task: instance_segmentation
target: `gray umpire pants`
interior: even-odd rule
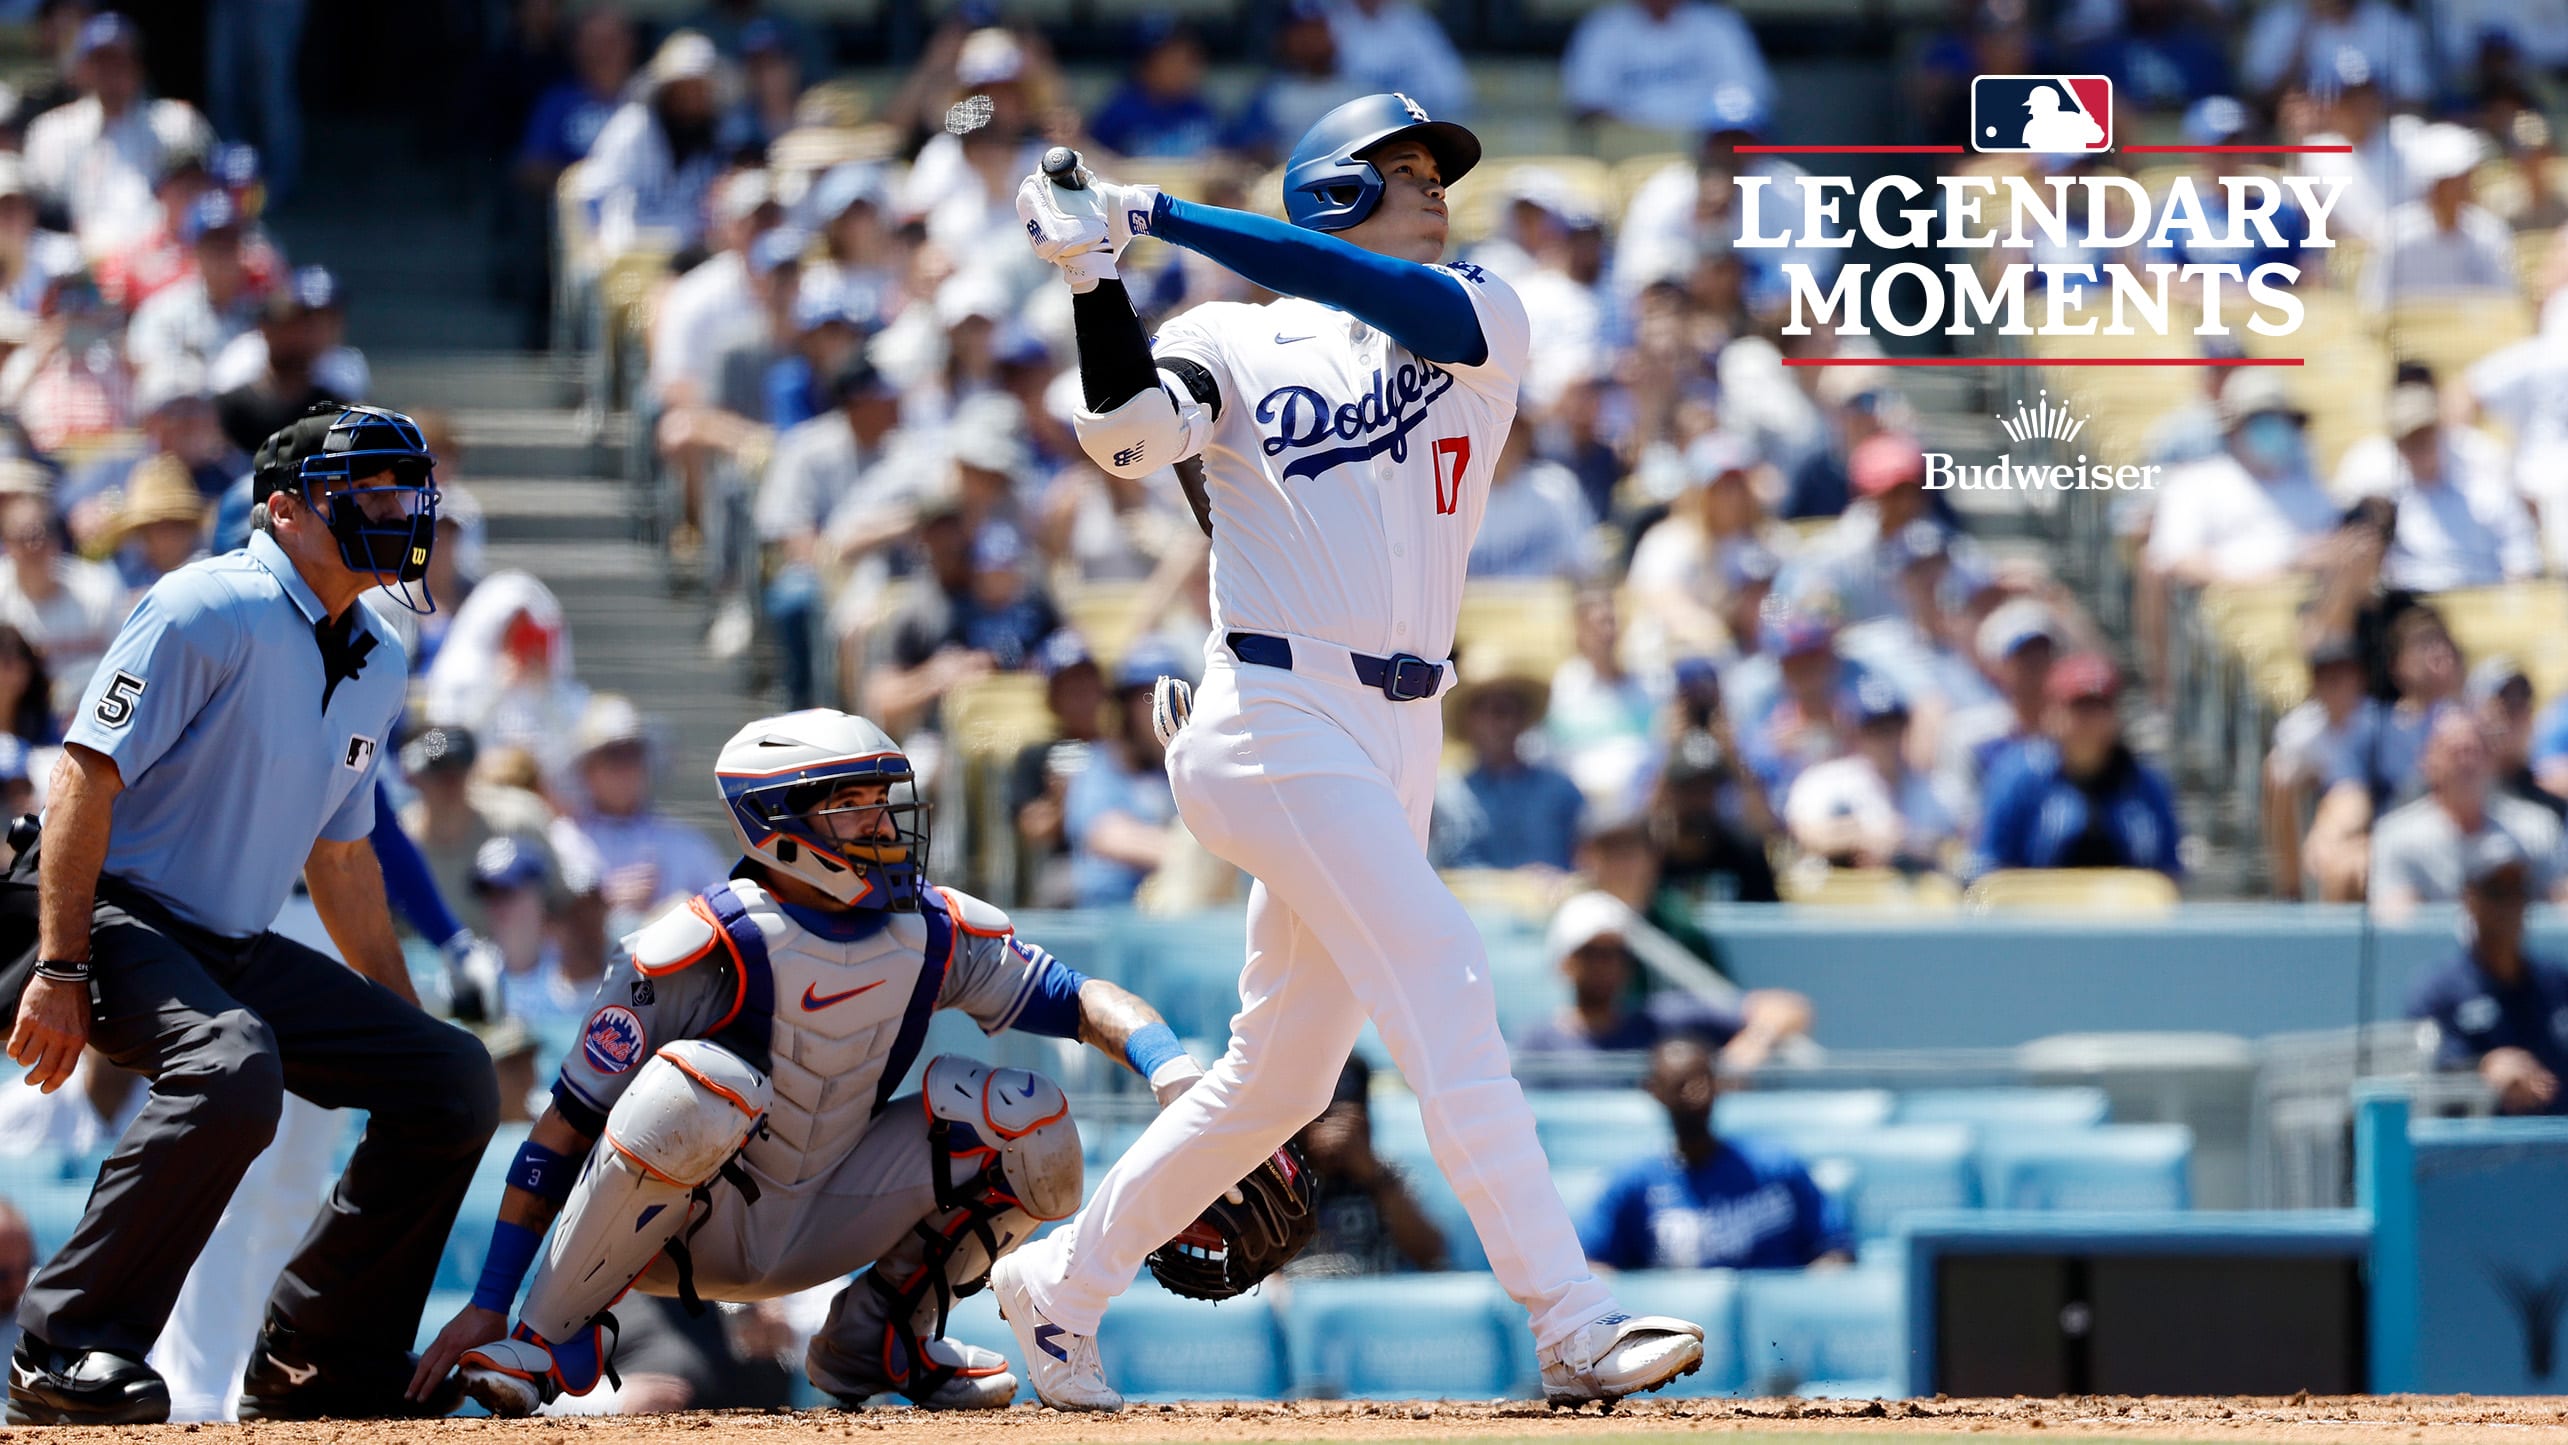
[[[326,956],[272,933],[234,940],[191,927],[112,879],[103,879],[92,930],[92,1044],[113,1061],[151,1079],[148,1102],[105,1162],[72,1239],[31,1280],[17,1315],[24,1332],[63,1349],[109,1349],[141,1360],[163,1328],[184,1280],[245,1171],[274,1135],[285,1091],[325,1107],[367,1110],[370,1120],[353,1158],[275,1286],[269,1304],[324,1359],[411,1347],[445,1241],[499,1114],[497,1086],[489,1053],[470,1033],[431,1017]]]

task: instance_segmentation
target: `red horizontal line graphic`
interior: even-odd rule
[[[2139,154],[2350,154],[2354,148],[2349,144],[2322,145],[2131,145],[2120,149]]]
[[[1733,147],[1736,154],[1963,154],[1964,148],[1958,145],[1777,145],[1744,144]]]
[[[1783,358],[1784,366],[1917,367],[2027,367],[2072,366],[2190,367],[2213,366],[2303,366],[2303,358],[2140,358],[2062,357],[2040,358],[1833,357],[1829,358]]]

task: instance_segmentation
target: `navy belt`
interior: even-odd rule
[[[1444,681],[1444,665],[1404,653],[1386,658],[1348,652],[1356,682],[1382,692],[1389,700],[1400,702],[1433,699]],[[1291,643],[1287,639],[1270,635],[1236,631],[1226,634],[1226,644],[1239,661],[1291,671],[1294,667]]]

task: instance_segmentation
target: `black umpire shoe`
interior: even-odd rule
[[[6,1420],[11,1425],[111,1425],[161,1423],[169,1420],[170,1400],[165,1381],[142,1360],[104,1350],[66,1350],[53,1347],[31,1335],[21,1335],[11,1362]]]
[[[269,1314],[245,1374],[239,1417],[243,1420],[386,1419],[443,1417],[458,1407],[463,1399],[461,1378],[450,1371],[428,1402],[411,1401],[405,1396],[416,1362],[407,1352],[387,1350],[352,1353],[318,1349],[289,1324]]]

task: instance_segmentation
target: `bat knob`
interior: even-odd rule
[[[1084,189],[1084,179],[1080,174],[1081,157],[1075,149],[1067,146],[1054,146],[1047,150],[1041,161],[1041,171],[1063,189]]]

